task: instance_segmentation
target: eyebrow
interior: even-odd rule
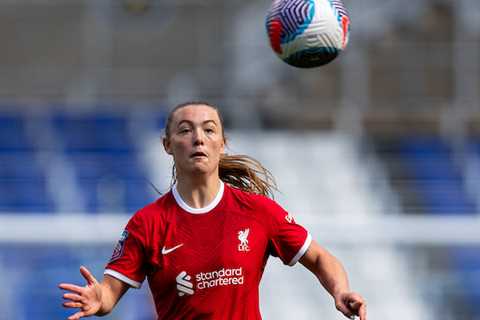
[[[184,123],[186,123],[190,125],[193,125],[193,122],[189,120],[182,120],[178,123],[177,127],[178,127]],[[216,125],[218,124],[213,120],[207,120],[203,122],[202,121],[202,125],[210,123],[214,123],[212,124]]]

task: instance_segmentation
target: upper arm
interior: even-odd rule
[[[324,257],[330,254],[315,241],[313,239],[310,245],[305,253],[298,261],[314,274],[317,274],[318,266],[319,263],[321,263],[323,257]]]
[[[331,269],[336,269],[341,264],[338,260],[324,248],[315,241],[313,239],[310,245],[304,255],[300,258],[299,262],[303,265],[313,273],[318,276],[322,276],[325,271],[334,271]]]
[[[268,213],[269,220],[268,223],[270,250],[270,254],[280,258],[284,264],[293,266],[298,260],[305,252],[311,241],[311,237],[307,230],[302,226],[298,224],[290,214],[272,200],[268,199],[265,202],[265,208],[263,211]]]
[[[148,259],[146,253],[150,251],[148,245],[148,240],[149,234],[146,230],[147,222],[143,214],[136,213],[129,221],[120,239],[114,249],[111,259],[106,265],[104,274],[114,278],[133,287],[139,288],[146,276],[146,271],[145,267]]]

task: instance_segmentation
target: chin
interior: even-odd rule
[[[192,173],[199,174],[207,174],[211,171],[210,168],[207,167],[203,165],[195,165],[191,170]]]

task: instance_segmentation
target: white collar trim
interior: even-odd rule
[[[219,190],[217,194],[211,203],[204,207],[200,208],[194,208],[188,205],[182,198],[178,192],[177,188],[177,184],[175,184],[172,188],[172,193],[178,205],[184,210],[190,213],[195,214],[203,214],[208,212],[215,208],[221,200],[223,196],[224,190],[224,184],[221,180],[220,182],[220,186]]]

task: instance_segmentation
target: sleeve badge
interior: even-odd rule
[[[125,242],[128,237],[129,234],[127,230],[124,230],[119,240],[115,246],[111,257],[109,262],[112,262],[118,259],[122,256],[124,252]]]

